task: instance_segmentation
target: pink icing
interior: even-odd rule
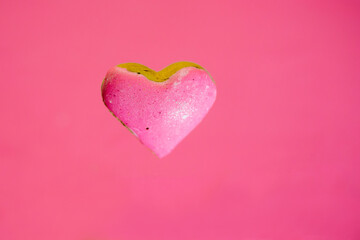
[[[102,94],[104,102],[111,112],[129,128],[139,139],[142,143],[148,147],[159,157],[163,157],[172,151],[175,146],[198,125],[205,116],[215,101],[216,95],[216,87],[208,73],[204,70],[192,67],[183,68],[177,72],[164,82],[155,82],[149,80],[141,74],[130,72],[123,68],[117,67],[113,67],[108,72],[105,78],[102,88]]]

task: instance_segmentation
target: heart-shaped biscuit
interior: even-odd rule
[[[171,65],[158,72],[140,64],[134,63],[129,63],[121,64],[110,69],[105,78],[102,85],[102,95],[104,103],[108,108],[142,143],[148,147],[160,158],[166,155],[186,136],[198,125],[205,116],[215,101],[216,95],[216,87],[214,82],[208,72],[203,68],[195,63],[187,62],[179,62]]]

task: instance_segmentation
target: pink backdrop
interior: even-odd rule
[[[38,1],[0,0],[0,92],[0,239],[10,240],[227,240],[360,240],[360,1],[251,1],[233,0],[131,1],[112,0],[92,1]],[[159,160],[120,124],[103,105],[100,93],[101,81],[110,67],[123,62],[138,62],[158,70],[175,61],[191,60],[207,68],[217,82],[218,97],[213,108],[203,122],[166,158]]]

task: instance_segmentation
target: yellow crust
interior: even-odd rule
[[[183,68],[190,67],[196,67],[194,68],[204,69],[204,68],[197,64],[190,62],[178,62],[173,64],[172,64],[157,72],[143,65],[136,63],[126,63],[117,65],[117,67],[119,67],[127,69],[128,71],[140,74],[144,76],[151,81],[160,82],[166,81],[168,79],[174,74],[178,71]]]

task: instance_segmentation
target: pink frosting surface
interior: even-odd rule
[[[204,70],[193,67],[187,67],[178,71],[167,80],[163,82],[156,82],[148,80],[145,76],[129,71],[124,68],[114,67],[107,72],[102,88],[102,95],[105,104],[113,114],[137,136],[141,142],[152,150],[158,157],[163,157],[172,151],[175,146],[198,125],[205,116],[213,104],[216,98],[216,87],[208,73]]]

